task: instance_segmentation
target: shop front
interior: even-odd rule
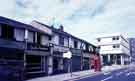
[[[23,81],[24,79],[24,75],[23,77],[24,73],[24,64],[23,57],[24,53],[23,55],[23,50],[18,49],[14,48],[10,48],[0,47],[0,77],[1,75],[0,80],[7,81],[7,79],[11,79],[11,81]]]
[[[53,58],[52,56],[53,60],[53,66],[52,64],[53,68],[52,66],[53,70],[53,74],[58,74],[67,72],[67,69],[68,59],[63,58],[63,53],[65,53],[69,51],[69,48],[67,47],[56,45],[54,45],[53,48]]]
[[[40,48],[42,47],[35,48],[31,47],[32,48],[28,48],[25,52],[25,57],[24,55],[25,59],[25,64],[26,68],[25,66],[26,74],[26,76],[25,74],[26,79],[37,77],[42,76],[44,76],[48,74],[48,57],[50,53],[50,51],[49,47],[46,47],[42,48],[44,47]]]
[[[72,58],[72,70],[73,72],[77,71],[81,71],[82,63],[83,65],[82,60],[83,62],[82,55],[82,51],[79,49],[73,49],[75,48],[71,49],[72,55],[73,55]]]

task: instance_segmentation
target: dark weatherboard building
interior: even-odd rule
[[[54,28],[53,26],[49,26],[41,23],[37,21],[33,21],[30,25],[26,24],[13,20],[4,17],[0,17],[0,65],[0,71],[4,71],[5,73],[0,72],[0,76],[6,76],[15,79],[19,79],[18,81],[22,79],[26,79],[34,77],[49,75],[57,74],[61,73],[68,72],[67,59],[63,58],[63,53],[68,52],[66,51],[71,51],[73,55],[72,56],[72,71],[76,71],[92,69],[91,59],[93,54],[98,54],[97,47],[93,45],[86,41],[76,37],[64,31],[64,27],[62,26],[61,25],[59,29]],[[2,68],[4,68],[4,70],[1,69]]]

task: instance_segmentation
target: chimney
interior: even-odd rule
[[[60,26],[59,30],[64,31],[64,29],[63,25],[60,25]]]
[[[54,25],[51,25],[52,28],[54,28]]]

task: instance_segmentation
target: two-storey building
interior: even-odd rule
[[[33,26],[37,28],[43,27],[44,28],[49,28],[51,29],[53,34],[52,36],[52,40],[49,42],[53,45],[52,48],[52,56],[50,60],[51,60],[49,64],[51,65],[50,70],[50,74],[59,72],[60,71],[68,72],[67,71],[68,68],[67,59],[63,58],[63,53],[68,52],[66,51],[71,51],[73,55],[72,56],[72,71],[76,71],[85,70],[91,69],[91,65],[90,60],[92,58],[90,58],[92,54],[97,54],[96,51],[96,49],[97,47],[84,40],[78,38],[64,31],[64,27],[61,25],[59,29],[52,27],[54,26],[49,27],[49,26],[37,21],[34,21],[30,24]]]
[[[108,35],[110,34],[106,35],[102,35],[97,37],[97,44],[99,48],[100,46],[100,52],[103,66],[104,65],[109,65],[116,64],[120,65],[129,64],[130,60],[129,44],[129,42],[126,38],[125,39],[123,35],[119,34],[115,33],[117,34],[112,34]]]
[[[54,28],[53,26],[49,26],[36,21],[33,21],[30,25],[26,24],[10,19],[4,17],[0,17],[0,64],[4,64],[6,66],[0,65],[0,67],[8,67],[11,72],[12,76],[16,75],[17,71],[22,73],[17,73],[21,75],[20,77],[25,77],[27,78],[44,75],[48,75],[60,73],[64,72],[68,72],[68,68],[67,59],[63,58],[63,53],[68,52],[66,51],[71,51],[73,55],[72,56],[72,71],[76,71],[85,70],[91,69],[91,63],[92,55],[97,54],[97,47],[93,45],[86,41],[72,35],[64,31],[63,25],[62,27],[61,25],[59,29]],[[8,71],[3,71],[6,72]]]
[[[13,20],[4,17],[0,17],[0,57],[1,63],[0,61],[1,65],[3,62],[6,63],[6,66],[10,67],[9,70],[11,69],[15,71],[12,72],[16,72],[16,71],[20,72],[20,70],[28,77],[30,76],[28,75],[39,74],[45,74],[49,73],[46,71],[48,71],[46,63],[46,56],[50,54],[49,46],[47,45],[48,43],[49,40],[50,42],[52,32],[50,30],[50,33],[45,33],[44,31],[46,30],[40,30],[31,26],[31,25],[26,24]],[[18,67],[18,71],[17,69]],[[24,72],[25,70],[25,74]]]

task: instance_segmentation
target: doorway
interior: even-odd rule
[[[53,58],[53,74],[58,74],[59,72],[58,73],[59,68],[58,70],[59,61],[58,63],[58,58],[54,57],[56,58]]]

